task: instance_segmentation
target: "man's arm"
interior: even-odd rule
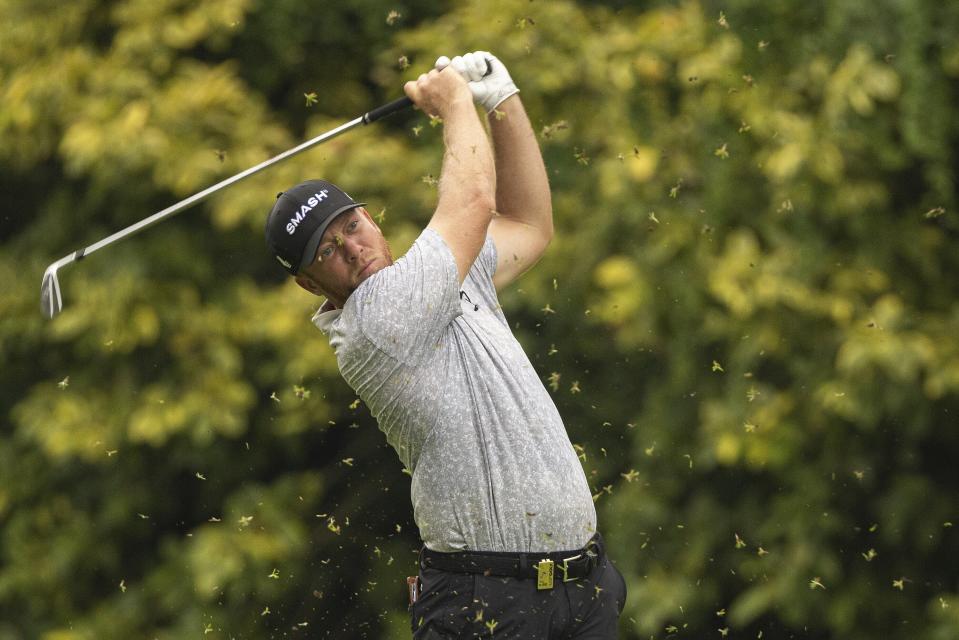
[[[439,183],[439,197],[436,209],[427,227],[439,233],[450,248],[456,261],[460,284],[464,280],[483,246],[494,210],[496,193],[496,176],[489,140],[473,104],[472,97],[465,81],[453,68],[442,71],[434,70],[405,85],[406,94],[427,114],[439,116],[443,120],[445,153]]]
[[[497,182],[496,199],[497,214],[488,227],[497,249],[498,259],[493,282],[497,289],[507,285],[537,262],[552,238],[553,231],[551,198],[547,176],[539,147],[516,87],[503,63],[487,51],[478,51],[451,59],[441,55],[435,66],[441,69],[451,66],[469,81],[469,87],[475,99],[487,111],[493,142]]]
[[[490,224],[489,233],[493,238],[498,254],[497,268],[492,281],[498,290],[504,287],[535,264],[550,243],[553,233],[551,196],[546,172],[540,149],[519,95],[513,95],[500,104],[488,117],[494,146],[495,168],[497,177],[496,200],[497,215]]]

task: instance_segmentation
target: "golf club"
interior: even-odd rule
[[[49,265],[44,274],[41,287],[41,309],[46,318],[51,319],[63,309],[62,295],[58,279],[58,270],[89,255],[102,248],[131,236],[168,218],[204,200],[221,190],[245,179],[269,167],[356,127],[369,124],[414,105],[409,97],[402,97],[372,110],[355,119],[277,155],[272,158],[232,176],[99,241],[75,251]]]

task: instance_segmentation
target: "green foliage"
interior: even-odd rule
[[[352,1],[319,8],[295,0],[0,2],[0,188],[5,204],[0,227],[0,638],[408,637],[403,577],[414,572],[418,540],[408,504],[409,481],[370,416],[339,377],[331,350],[308,320],[318,301],[285,279],[263,250],[262,224],[275,192],[310,176],[332,179],[369,203],[399,256],[430,217],[441,158],[441,131],[415,112],[357,130],[233,187],[197,209],[70,267],[61,275],[66,311],[48,324],[37,311],[38,285],[46,263],[401,94],[401,86],[443,54],[488,48],[508,64],[541,141],[552,183],[557,234],[542,263],[500,297],[507,315],[560,409],[594,492],[602,529],[631,590],[621,629],[623,638],[740,637],[952,638],[959,634],[959,598],[955,576],[959,374],[956,187],[959,84],[959,7],[929,0],[875,3],[732,0],[726,4],[490,0],[459,3]]]

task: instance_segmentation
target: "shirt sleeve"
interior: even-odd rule
[[[459,301],[459,286],[457,266],[452,252],[439,234],[430,229],[425,229],[407,253],[393,264],[373,275],[354,292],[359,329],[378,349],[399,360],[411,363],[429,347],[436,344],[452,320],[462,313]]]

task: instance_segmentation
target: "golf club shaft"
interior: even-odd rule
[[[90,245],[74,252],[73,259],[78,260],[96,251],[117,241],[133,235],[158,223],[190,207],[205,200],[212,195],[282,161],[287,159],[358,126],[368,124],[408,107],[414,104],[407,96],[381,106],[334,129],[308,140],[261,163],[232,176],[148,217]]]
[[[77,250],[50,264],[44,274],[41,286],[41,310],[48,319],[52,318],[62,310],[62,299],[58,277],[58,270],[108,245],[131,236],[164,220],[204,200],[223,189],[239,182],[269,167],[358,126],[369,124],[397,112],[413,106],[413,101],[405,96],[374,109],[351,121],[318,136],[244,171],[232,176],[99,241]],[[492,63],[488,60],[485,76],[492,72]]]

